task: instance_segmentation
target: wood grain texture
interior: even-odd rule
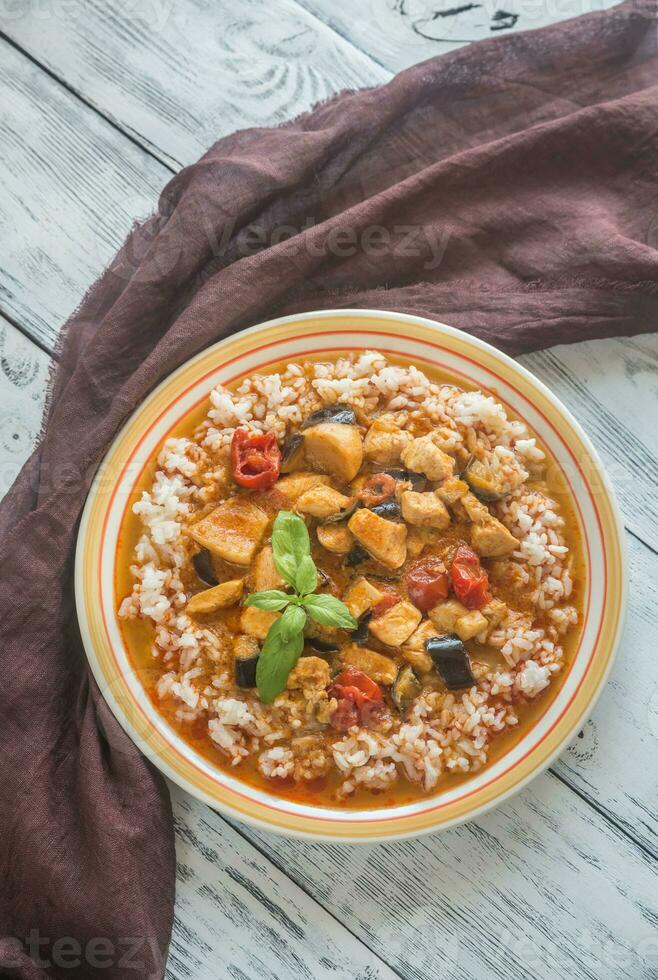
[[[171,173],[134,145],[4,41],[0,41],[0,222],[5,243],[0,260],[0,310],[16,321],[46,348],[52,349],[61,326],[120,245],[134,221],[152,212],[159,192]]]
[[[167,972],[169,980],[229,980],[287,980],[293,978],[320,980],[394,980],[396,974],[358,938],[354,937],[341,923],[273,864],[267,855],[259,852],[243,835],[211,811],[172,786],[177,846],[176,918]]]
[[[395,72],[433,56],[462,46],[467,43],[517,31],[537,28],[591,11],[613,6],[617,0],[562,0],[558,3],[521,0],[458,2],[454,0],[366,0],[358,5],[334,3],[330,0],[299,0],[301,5],[332,28],[336,33],[370,55],[379,65]]]
[[[425,980],[436,977],[464,980],[495,977],[499,980],[572,978],[576,980],[636,980],[653,976],[657,965],[658,878],[655,862],[553,776],[546,773],[516,798],[472,824],[413,841],[371,846],[329,845],[288,840],[246,828],[245,833],[289,876],[404,977]],[[206,818],[219,828],[221,817]]]
[[[186,0],[179,2],[126,4],[124,0],[90,0],[81,18],[77,6],[45,4],[49,20],[28,14],[3,20],[6,34],[109,117],[176,169],[192,162],[218,138],[237,129],[281,123],[340,90],[363,87],[387,80],[391,75],[291,0],[267,4],[259,0]]]
[[[4,496],[33,448],[40,430],[42,410],[49,372],[50,358],[0,315],[0,497]]]

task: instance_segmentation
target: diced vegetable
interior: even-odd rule
[[[363,562],[369,559],[369,554],[362,546],[357,543],[352,546],[344,562],[348,566],[354,566]]]
[[[478,556],[467,546],[462,544],[457,549],[453,558],[450,571],[452,587],[458,599],[469,609],[480,609],[490,601],[492,597],[489,588],[489,582],[487,573],[481,566]]]
[[[416,562],[405,575],[404,579],[411,602],[422,612],[427,612],[441,601],[447,598],[449,590],[449,577],[444,563],[438,557],[430,556]]]
[[[192,564],[199,579],[208,586],[214,586],[219,584],[212,563],[212,557],[210,552],[207,548],[203,548],[192,556]]]
[[[411,483],[413,489],[419,492],[423,491],[427,485],[427,479],[421,474],[405,469],[390,469],[385,472],[397,481],[407,482]]]
[[[396,482],[394,478],[386,473],[380,473],[369,476],[365,481],[359,492],[358,497],[365,506],[372,507],[376,506],[391,498],[395,494]]]
[[[421,685],[412,668],[408,664],[400,669],[391,691],[391,696],[393,701],[400,712],[403,713],[420,693],[421,689]]]
[[[230,452],[232,476],[235,482],[248,489],[257,490],[270,489],[278,479],[281,469],[281,453],[274,432],[264,433],[250,431],[246,429],[236,429],[233,435]]]
[[[365,645],[369,639],[369,626],[372,616],[372,612],[367,612],[362,616],[356,629],[351,632],[350,637],[353,642],[360,646]]]
[[[306,637],[305,642],[314,649],[319,652],[324,654],[335,653],[339,651],[339,646],[336,644],[329,641],[326,641],[318,637]]]
[[[354,541],[352,534],[344,524],[336,523],[325,523],[317,526],[316,531],[318,542],[328,551],[335,554],[348,554],[353,545]]]
[[[372,513],[389,520],[398,520],[401,515],[400,504],[395,500],[391,500],[370,508]]]
[[[326,525],[340,523],[348,520],[355,511],[360,505],[359,500],[354,500],[334,514],[327,517],[322,520],[322,523]]]
[[[292,433],[285,439],[281,453],[281,473],[289,473],[303,466],[305,462],[304,439],[300,433]]]
[[[485,462],[472,456],[462,475],[475,495],[484,501],[491,502],[499,500],[510,494],[515,484],[506,479],[502,467],[498,472],[494,471],[493,467]]]
[[[306,458],[310,466],[324,473],[329,474],[344,483],[349,483],[358,473],[363,460],[363,444],[359,429],[353,425],[334,422],[323,422],[306,429],[304,433]]]
[[[384,704],[382,691],[376,683],[362,671],[349,665],[337,676],[328,691],[329,697],[337,700],[338,706],[331,720],[332,727],[340,731],[345,731],[356,724],[366,724],[382,710]]]
[[[234,642],[233,650],[234,654],[234,674],[236,686],[246,689],[256,687],[256,669],[260,651],[258,644],[253,637],[243,636],[238,636]]]
[[[426,649],[432,658],[439,674],[449,690],[458,690],[472,685],[475,681],[471,668],[469,656],[463,643],[456,634],[431,638],[426,641]]]
[[[337,403],[322,408],[309,415],[303,422],[300,428],[303,430],[321,423],[330,422],[351,425],[356,425],[357,421],[354,411],[349,405],[342,403]]]

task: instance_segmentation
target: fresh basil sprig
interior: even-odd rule
[[[270,627],[257,662],[256,679],[259,696],[264,703],[271,703],[285,688],[288,676],[302,653],[304,642],[303,632],[308,616],[322,625],[355,630],[358,624],[343,602],[331,595],[315,593],[318,579],[316,566],[311,556],[308,530],[303,520],[293,512],[281,511],[274,522],[272,537],[272,549],[274,562],[279,574],[295,592],[289,593],[279,590],[270,590],[252,593],[245,600],[244,604],[270,612],[284,613]]]

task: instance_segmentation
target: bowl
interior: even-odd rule
[[[80,629],[91,668],[106,702],[132,740],[170,780],[219,811],[263,829],[293,836],[348,842],[368,842],[409,837],[446,828],[478,816],[509,797],[550,764],[584,723],[605,683],[622,630],[626,606],[626,574],[622,526],[615,498],[598,456],[581,427],[557,398],[525,369],[489,345],[444,324],[400,313],[362,310],[329,310],[279,318],[240,332],[200,353],[165,380],[135,411],[116,438],[99,469],[84,508],[76,552],[75,590]],[[154,708],[128,657],[117,620],[115,588],[117,545],[123,517],[141,473],[170,431],[206,398],[210,389],[283,360],[365,349],[412,359],[420,368],[435,366],[468,384],[490,390],[513,414],[526,422],[549,450],[573,498],[583,540],[586,571],[584,614],[579,646],[556,695],[530,730],[504,755],[468,779],[423,800],[386,809],[356,810],[302,805],[252,787],[215,766],[185,743]]]

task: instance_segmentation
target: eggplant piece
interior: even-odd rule
[[[462,477],[476,497],[485,502],[495,502],[509,495],[512,491],[513,487],[505,485],[504,476],[492,474],[491,467],[472,456],[463,472]]]
[[[339,523],[348,520],[359,506],[362,506],[358,500],[354,500],[350,505],[344,508],[337,513],[319,521],[320,524],[328,524]]]
[[[409,665],[404,665],[399,672],[391,690],[391,696],[394,703],[400,712],[403,713],[421,692],[421,685],[413,670]]]
[[[305,642],[307,644],[318,652],[325,654],[335,653],[339,651],[339,646],[334,643],[329,642],[317,637],[305,637]]]
[[[359,564],[364,561],[369,560],[370,557],[368,553],[362,546],[357,543],[352,547],[345,560],[345,564],[348,566],[353,566]]]
[[[358,645],[363,645],[367,643],[369,639],[369,624],[372,617],[372,611],[365,613],[358,622],[357,628],[351,632],[351,640]]]
[[[212,562],[212,557],[210,552],[207,548],[203,548],[192,556],[192,563],[198,578],[205,584],[210,587],[218,585],[219,581],[215,574]]]
[[[442,636],[431,637],[425,643],[426,650],[430,655],[439,674],[449,690],[459,690],[470,686],[476,682],[471,669],[470,658],[463,643],[455,633]]]
[[[281,453],[281,473],[288,473],[301,464],[304,457],[304,440],[302,435],[298,433],[291,433],[284,441]]]
[[[356,425],[357,423],[355,412],[349,405],[342,403],[336,403],[336,404],[322,408],[314,412],[305,419],[300,426],[301,430],[323,423],[330,422],[351,425]]]
[[[234,673],[236,686],[245,689],[255,688],[256,684],[256,673],[257,663],[260,655],[260,651],[254,654],[243,656],[236,655],[234,659]]]
[[[371,512],[383,518],[390,520],[395,520],[401,517],[400,503],[396,500],[390,500],[370,508]]]
[[[411,482],[413,491],[420,492],[425,489],[427,482],[426,478],[421,474],[413,472],[409,470],[399,468],[397,469],[391,469],[384,471],[398,481]]]

